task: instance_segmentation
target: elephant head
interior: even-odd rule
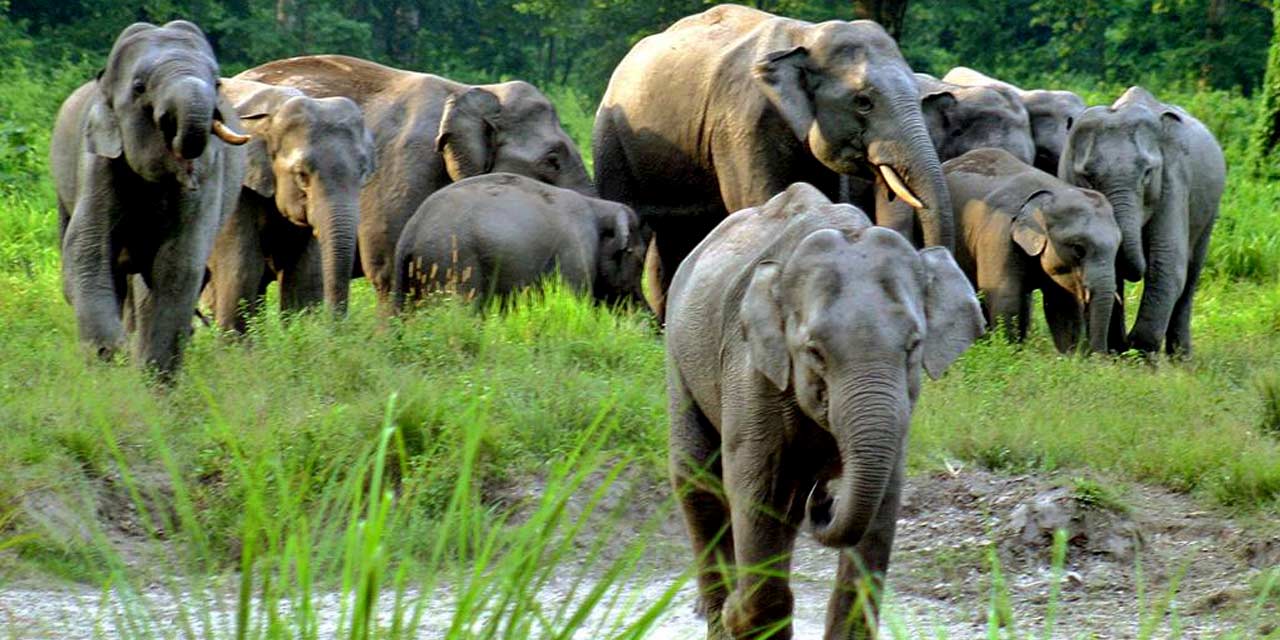
[[[1012,241],[1029,256],[1038,260],[1043,272],[1057,285],[1075,296],[1081,316],[1087,318],[1089,347],[1094,352],[1107,352],[1108,329],[1116,296],[1115,261],[1121,237],[1110,203],[1099,193],[1085,188],[1039,189],[1023,199],[1012,222],[1011,231]],[[1054,335],[1058,348],[1063,351],[1073,348],[1076,336]]]
[[[496,85],[468,88],[449,97],[445,104],[436,143],[436,150],[443,155],[449,178],[455,181],[485,173],[506,172],[526,176],[589,196],[597,194],[576,146],[563,129],[553,104],[529,83],[514,81]]]
[[[762,52],[754,67],[754,77],[794,135],[807,144],[814,156],[825,166],[840,174],[865,173],[864,168],[876,175],[880,185],[917,210],[926,244],[954,248],[954,232],[950,201],[938,156],[925,123],[915,79],[894,41],[878,24],[868,21],[830,21],[805,28],[797,45]]]
[[[911,415],[919,388],[921,369],[936,379],[982,332],[982,314],[970,284],[948,251],[934,246],[917,252],[900,234],[880,227],[867,227],[852,234],[827,228],[809,233],[783,262],[763,260],[755,266],[741,302],[740,319],[751,365],[780,390],[792,389],[799,408],[834,439],[838,449],[837,467],[825,472],[811,491],[806,508],[817,539],[826,546],[850,547],[858,543],[879,508],[892,472],[901,463]]]
[[[236,106],[255,138],[248,150],[245,186],[264,197],[273,198],[279,212],[296,225],[311,228],[320,245],[325,304],[337,313],[342,313],[346,307],[355,254],[361,188],[375,169],[373,140],[365,125],[362,111],[352,100],[342,97],[314,99],[294,90],[271,87],[262,87]]]
[[[945,161],[977,148],[997,148],[1005,150],[1024,163],[1031,164],[1034,160],[1036,151],[1028,114],[1018,96],[1010,91],[991,87],[950,85],[923,74],[916,74],[922,96],[921,104],[927,126],[940,159]]]
[[[219,82],[218,67],[211,48],[202,32],[192,23],[179,20],[160,26],[136,22],[120,34],[97,81],[98,99],[91,108],[85,124],[86,151],[107,158],[124,157],[133,172],[150,182],[174,180],[188,188],[194,188],[204,171],[195,161],[202,157],[213,135],[230,144],[244,144],[248,137],[233,131],[224,124],[218,90]]]
[[[1118,262],[1119,272],[1127,281],[1141,280],[1146,270],[1142,229],[1165,197],[1165,191],[1179,183],[1163,149],[1175,144],[1183,126],[1183,116],[1179,110],[1162,104],[1141,87],[1132,87],[1110,107],[1092,107],[1084,111],[1069,134],[1059,165],[1059,177],[1068,183],[1100,191],[1110,202],[1122,234],[1122,245]]]
[[[628,299],[639,304],[643,302],[643,293],[641,285],[646,245],[640,231],[639,217],[631,208],[620,203],[593,198],[588,198],[594,220],[598,240],[596,262],[597,267],[592,287],[593,295],[612,304]]]
[[[1030,90],[1019,93],[1028,113],[1035,146],[1034,166],[1049,173],[1056,173],[1069,133],[1085,108],[1083,100],[1077,95],[1069,91],[1055,90]]]

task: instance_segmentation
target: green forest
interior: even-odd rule
[[[648,308],[604,305],[554,280],[480,311],[456,297],[386,318],[367,279],[353,280],[348,314],[280,311],[277,284],[242,337],[194,323],[181,372],[164,383],[123,355],[102,363],[78,344],[76,312],[66,298],[49,149],[55,116],[65,97],[101,69],[117,33],[134,21],[193,20],[207,33],[225,77],[275,59],[311,53],[342,53],[471,83],[526,79],[544,92],[590,168],[593,118],[614,67],[638,40],[713,4],[699,0],[0,0],[0,638],[450,639],[597,638],[703,638],[691,554],[668,476],[668,400],[663,329]],[[941,379],[922,381],[904,461],[907,479],[881,619],[882,638],[1211,638],[1280,640],[1280,197],[1280,5],[1270,0],[753,0],[754,7],[807,20],[875,18],[895,35],[912,69],[940,76],[960,64],[1027,88],[1069,88],[1090,105],[1110,105],[1129,85],[1141,85],[1204,122],[1224,150],[1229,172],[1192,316],[1197,351],[1187,360],[1126,354],[1059,354],[1037,305],[1026,342],[1010,343],[995,330],[977,341]],[[795,637],[820,637],[836,561],[802,543],[793,566]],[[1136,308],[1143,284],[1122,293]]]

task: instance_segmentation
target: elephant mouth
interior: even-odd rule
[[[831,525],[836,503],[836,497],[827,490],[827,479],[818,479],[810,491],[806,505],[806,514],[811,526],[816,529],[821,529]]]
[[[921,209],[926,207],[921,201],[911,190],[906,183],[892,167],[888,165],[882,164],[876,166],[887,185],[897,197],[915,209]]]

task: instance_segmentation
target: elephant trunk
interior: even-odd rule
[[[1143,278],[1146,268],[1146,263],[1142,247],[1143,208],[1135,193],[1129,190],[1113,190],[1105,194],[1113,209],[1115,218],[1121,232],[1122,240],[1117,262],[1118,272],[1126,281],[1135,282]]]
[[[806,507],[815,538],[824,546],[842,548],[855,546],[862,538],[881,507],[888,485],[902,453],[903,436],[910,417],[902,412],[906,388],[885,388],[885,384],[858,380],[833,399],[831,420],[832,430],[838,443],[841,471],[834,496],[827,491],[826,479],[820,478],[809,495]],[[892,372],[886,381],[902,377],[901,372]]]
[[[202,155],[207,146],[212,130],[216,100],[216,93],[212,84],[205,80],[194,76],[184,76],[171,81],[167,90],[157,102],[155,114],[168,146],[173,153],[184,160],[194,160]]]
[[[954,224],[949,192],[937,153],[927,128],[917,99],[910,95],[893,101],[893,119],[896,126],[881,139],[868,145],[868,159],[873,164],[884,183],[899,198],[914,208],[920,222],[925,246],[943,246],[954,252]]]
[[[338,199],[317,188],[316,205],[309,216],[316,233],[321,252],[321,264],[325,304],[335,316],[342,316],[346,313],[349,293],[350,281],[354,265],[358,218],[358,200],[355,194]]]
[[[561,174],[558,186],[572,190],[589,197],[598,198],[599,196],[595,185],[588,173],[580,156],[577,152],[573,151],[569,155]],[[572,141],[569,149],[573,148]]]
[[[1117,295],[1114,267],[1108,263],[1088,272],[1086,287],[1089,294],[1086,306],[1090,352],[1103,353],[1109,351],[1108,337],[1111,318]]]

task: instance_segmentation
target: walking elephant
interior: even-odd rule
[[[978,149],[943,163],[952,197],[957,228],[956,261],[983,296],[989,321],[1002,323],[1011,340],[1024,340],[1030,316],[1031,292],[1041,290],[1044,314],[1057,349],[1066,354],[1078,348],[1081,332],[1087,321],[1089,350],[1107,352],[1109,325],[1116,295],[1115,261],[1121,235],[1109,202],[1098,192],[1073,186],[1030,166],[1001,149]]]
[[[721,5],[681,20],[665,31],[641,40],[615,69],[597,114],[593,140],[597,181],[602,197],[630,204],[653,233],[655,257],[647,268],[659,291],[650,291],[652,306],[662,316],[663,295],[678,264],[728,212],[759,205],[797,181],[809,182],[832,199],[839,198],[847,185],[876,183],[881,203],[900,198],[919,212],[925,244],[954,247],[951,210],[939,161],[920,109],[920,94],[911,71],[894,42],[880,26],[870,21],[807,23],[736,5]]]
[[[943,77],[942,81],[960,85],[993,87],[1010,91],[1019,96],[1028,112],[1036,150],[1034,166],[1048,173],[1056,174],[1060,157],[1069,131],[1085,108],[1084,101],[1073,92],[1062,90],[1024,90],[966,67],[954,67]]]
[[[406,304],[434,290],[451,290],[482,303],[493,296],[504,296],[557,271],[569,285],[607,303],[641,299],[640,287],[644,250],[636,214],[626,205],[590,197],[515,174],[495,173],[468,178],[437,191],[425,201],[405,227],[396,249],[395,308],[401,311]]]
[[[80,339],[100,356],[109,359],[126,341],[122,314],[130,274],[139,274],[145,287],[131,305],[138,335],[135,352],[137,360],[167,376],[178,368],[214,239],[224,218],[233,210],[245,170],[242,146],[249,138],[235,131],[239,124],[234,107],[220,95],[218,68],[212,49],[197,25],[175,20],[162,26],[136,22],[119,35],[98,78],[79,87],[61,106],[52,134],[50,163],[58,198],[64,293],[75,310]]]
[[[298,88],[314,98],[344,96],[353,99],[364,111],[366,125],[373,134],[377,167],[361,195],[358,249],[362,274],[369,278],[382,302],[388,302],[394,279],[393,261],[396,243],[405,224],[427,197],[442,186],[470,176],[499,171],[523,175],[592,196],[596,193],[577,149],[562,128],[553,104],[532,85],[519,81],[473,87],[433,75],[400,70],[356,58],[334,55],[317,55],[278,60],[246,71],[236,78]]]
[[[1123,304],[1113,317],[1113,340],[1149,354],[1158,351],[1163,343],[1168,354],[1190,356],[1192,349],[1190,327],[1192,303],[1225,186],[1226,167],[1223,153],[1214,136],[1204,125],[1180,108],[1160,102],[1142,87],[1130,87],[1113,105],[1087,108],[1071,131],[1060,163],[1059,176],[1067,182],[1101,191],[1109,200],[1123,236],[1118,260],[1119,272],[1128,281],[1144,280],[1144,287],[1134,326],[1125,338]]]
[[[236,210],[220,230],[209,264],[211,278],[208,286],[216,323],[224,330],[244,331],[247,313],[259,306],[270,281],[279,280],[281,308],[294,311],[323,301],[334,313],[345,313],[355,258],[361,184],[372,174],[374,166],[373,139],[365,128],[362,111],[352,100],[342,97],[312,99],[296,89],[228,78],[222,86],[254,140],[246,148],[246,174]]]
[[[850,550],[840,555],[836,587],[828,605],[826,638],[867,637],[881,584],[871,592],[870,611],[859,609],[859,587],[867,578],[880,583],[888,567],[903,480],[906,437],[923,370],[937,378],[982,332],[981,309],[969,283],[945,248],[933,247],[918,251],[898,233],[874,225],[855,206],[831,203],[818,189],[803,183],[791,186],[761,206],[735,213],[716,227],[677,269],[670,291],[666,333],[671,475],[699,566],[699,609],[707,618],[709,638],[791,638],[790,551],[806,516],[816,539],[825,546]]]

